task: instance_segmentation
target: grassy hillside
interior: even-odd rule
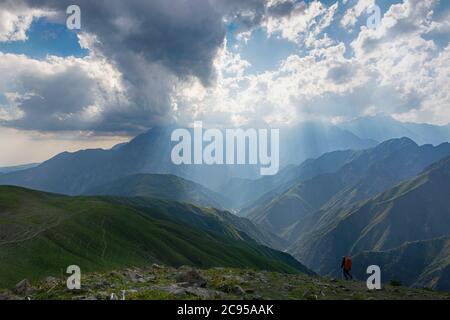
[[[242,233],[238,230],[229,229],[228,225],[224,227],[225,232],[219,229],[215,231],[211,228],[186,224],[166,214],[164,202],[157,203],[154,209],[138,208],[107,197],[67,197],[14,187],[0,187],[0,287],[9,287],[24,278],[37,279],[52,275],[62,274],[67,266],[74,264],[78,265],[86,272],[90,271],[109,270],[134,265],[138,266],[153,263],[161,263],[174,266],[187,265],[202,267],[224,266],[243,267],[291,272],[308,271],[304,267],[289,255],[261,246],[252,241],[241,241]],[[187,204],[184,211],[188,215],[195,216],[194,210],[201,210]]]
[[[281,238],[262,228],[258,227],[248,219],[236,216],[226,211],[222,211],[211,207],[207,208],[203,208],[197,207],[191,204],[175,202],[169,200],[146,198],[148,197],[116,197],[111,199],[135,208],[143,212],[159,213],[186,224],[214,232],[223,234],[240,240],[251,241],[255,241],[271,248],[280,249],[286,247],[286,242]]]
[[[136,174],[121,178],[109,183],[95,187],[84,193],[87,195],[106,195],[130,197],[146,197],[166,199],[176,201],[192,203],[199,206],[221,208],[226,207],[226,200],[219,194],[214,192],[199,184],[173,175],[157,174]]]
[[[135,206],[140,206],[147,209],[154,210],[158,207],[165,207],[168,214],[186,223],[200,223],[202,226],[215,224],[222,228],[227,224],[230,224],[232,229],[237,229],[246,233],[252,238],[263,244],[272,248],[281,249],[286,246],[285,241],[281,238],[266,230],[262,230],[247,219],[238,217],[225,211],[218,210],[217,208],[225,207],[229,201],[225,199],[219,194],[214,192],[199,184],[173,175],[151,174],[137,174],[122,178],[110,183],[92,189],[85,194],[90,195],[100,195],[117,196],[124,197],[119,201]],[[178,203],[176,202],[191,203],[198,206],[209,208],[200,209]],[[147,198],[156,198],[169,201],[148,201]],[[198,215],[186,214],[187,209],[190,213],[194,212]]]

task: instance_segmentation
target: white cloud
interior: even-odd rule
[[[431,0],[405,0],[403,3],[392,5],[383,18],[380,27],[375,30],[363,28],[358,37],[352,44],[355,54],[355,58],[376,76],[376,85],[390,88],[397,97],[398,105],[382,106],[382,100],[376,104],[380,110],[388,108],[399,118],[415,121],[429,121],[442,124],[450,121],[450,100],[447,94],[439,93],[448,91],[448,84],[450,80],[449,69],[448,48],[441,52],[433,40],[424,37],[433,27],[433,10],[438,1]]]
[[[209,87],[193,72],[184,71],[183,54],[176,58],[181,76],[176,74],[165,65],[171,61],[164,55],[152,60],[141,53],[141,46],[136,52],[127,50],[116,53],[112,50],[102,50],[108,38],[84,33],[79,36],[80,44],[91,53],[86,59],[50,57],[41,61],[18,55],[0,54],[0,92],[9,93],[6,105],[0,106],[0,120],[6,125],[35,130],[94,130],[115,132],[129,128],[136,130],[143,129],[158,121],[162,122],[174,119],[180,122],[189,122],[200,119],[212,125],[272,124],[277,125],[313,118],[340,121],[361,115],[385,112],[403,119],[441,123],[450,121],[448,86],[449,49],[442,50],[429,38],[423,37],[437,30],[446,31],[446,20],[433,21],[433,10],[436,0],[406,0],[402,3],[393,5],[385,14],[377,31],[362,27],[356,38],[350,44],[337,41],[332,34],[324,31],[335,23],[350,27],[355,25],[352,17],[359,17],[372,1],[359,1],[344,14],[344,22],[335,22],[339,2],[328,7],[316,0],[310,3],[273,0],[264,4],[266,15],[254,14],[252,20],[258,20],[260,26],[272,36],[279,36],[299,44],[300,52],[292,52],[280,65],[278,70],[264,71],[258,74],[247,74],[250,62],[243,59],[239,52],[230,52],[224,43],[211,64],[217,79]],[[125,28],[121,37],[136,31],[136,24],[124,19],[115,19],[115,28]],[[250,17],[240,14],[239,20]],[[168,56],[173,53],[167,45]],[[246,27],[246,36],[252,36]]]
[[[354,28],[360,17],[367,9],[374,5],[375,5],[375,0],[357,0],[356,4],[348,9],[347,10],[341,20],[341,25],[345,28],[349,30],[351,30]]]
[[[320,41],[327,41],[328,36],[312,38],[319,44],[312,46],[306,54],[292,54],[281,64],[278,70],[249,75],[245,74],[245,68],[241,68],[238,75],[228,76],[222,73],[217,86],[192,97],[188,100],[181,94],[177,96],[177,103],[186,112],[182,115],[188,119],[191,112],[196,117],[217,122],[220,117],[225,123],[238,124],[267,123],[273,125],[284,125],[291,122],[318,118],[331,121],[341,121],[355,117],[378,113],[388,113],[404,120],[442,124],[450,122],[450,96],[448,88],[450,81],[450,64],[449,47],[442,51],[431,39],[423,38],[436,25],[432,18],[435,1],[406,0],[402,3],[394,5],[387,11],[378,30],[373,30],[363,27],[357,37],[351,44],[352,52],[347,52],[346,45],[329,38],[327,45],[319,45]],[[299,28],[300,24],[289,25],[288,18],[283,18],[280,23],[288,24],[284,26],[272,24],[272,32],[286,30],[284,36],[299,40],[294,36],[298,30],[310,30],[310,28]],[[228,54],[228,59],[239,59]]]
[[[219,113],[227,119],[228,125],[259,124],[282,125],[304,119],[306,117],[318,117],[320,111],[307,110],[317,97],[321,97],[332,94],[339,95],[347,93],[364,84],[367,80],[362,68],[358,68],[356,61],[344,57],[345,47],[342,43],[334,46],[312,50],[309,55],[304,57],[294,54],[290,56],[283,62],[278,70],[252,75],[244,75],[243,71],[234,76],[225,76],[222,72],[217,86],[199,94],[186,96],[181,92],[177,98],[177,105],[183,105],[184,112],[183,117],[193,116],[192,120],[199,117],[206,121],[210,119],[210,115]],[[238,58],[228,53],[223,55],[232,61]],[[330,105],[330,109],[335,107]]]
[[[21,55],[0,53],[0,90],[6,98],[8,104],[1,106],[2,114],[1,118],[3,125],[13,126],[29,130],[77,130],[88,129],[98,124],[104,114],[110,113],[112,109],[128,105],[126,91],[120,73],[106,60],[97,56],[90,56],[83,58],[69,57],[65,58],[50,56],[43,60],[34,59]]]
[[[37,9],[30,9],[21,1],[12,1],[8,0],[1,4],[0,5],[0,42],[13,41],[26,41],[28,38],[26,33],[34,19],[45,17],[50,17],[54,15],[54,12]]]
[[[313,44],[316,37],[323,32],[323,30],[330,26],[333,20],[339,4],[338,1],[329,7],[325,6],[319,1],[314,1],[309,4],[303,2],[299,2],[295,4],[290,14],[281,16],[269,16],[263,25],[266,29],[269,35],[278,35],[293,42],[300,43],[305,42],[306,46]]]

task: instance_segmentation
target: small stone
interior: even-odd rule
[[[145,279],[147,282],[151,282],[156,280],[157,277],[153,275],[148,275],[150,276],[146,276]]]
[[[137,282],[145,282],[145,281],[144,277],[140,274],[136,272],[131,270],[132,271],[128,271],[127,276],[131,281],[136,283]]]
[[[315,294],[308,294],[306,297],[307,300],[318,300],[318,296]]]
[[[21,281],[15,286],[15,293],[19,294],[20,295],[27,295],[30,291],[30,285],[28,280],[26,279],[25,279]]]
[[[282,288],[283,291],[291,292],[294,288],[295,287],[289,284],[284,284]]]
[[[102,279],[93,285],[97,289],[102,289],[108,287],[109,285],[108,281],[104,280],[106,279]]]
[[[203,288],[195,287],[188,287],[190,288],[186,288],[186,293],[188,293],[203,299],[212,299],[214,296],[214,292],[211,291]]]
[[[232,293],[233,293],[237,295],[245,295],[245,291],[238,285],[237,285],[233,287]]]
[[[56,286],[59,282],[59,280],[57,278],[50,276],[45,279],[45,283],[49,286]]]

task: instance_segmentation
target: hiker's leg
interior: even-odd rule
[[[346,280],[350,280],[348,279],[352,277],[351,276],[348,270],[344,270],[344,273]]]
[[[343,274],[345,278],[345,280],[348,280],[347,272],[344,268],[343,270]]]

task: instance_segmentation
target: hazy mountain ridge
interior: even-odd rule
[[[419,146],[408,138],[388,140],[374,148],[356,152],[348,163],[344,163],[337,172],[320,175],[299,183],[281,194],[277,194],[273,198],[265,199],[260,203],[255,203],[248,217],[253,221],[270,228],[274,220],[278,226],[274,229],[268,229],[291,240],[300,237],[303,233],[301,220],[305,218],[315,221],[308,224],[309,229],[314,228],[314,223],[321,220],[324,213],[333,216],[333,212],[339,213],[340,208],[376,194],[404,180],[415,176],[431,164],[446,156],[450,155],[450,144],[446,143],[436,147],[429,145]]]
[[[305,181],[320,174],[335,172],[346,163],[350,162],[358,153],[358,151],[350,150],[344,150],[340,151],[334,151],[323,155],[315,159],[310,159],[306,160],[299,165],[291,165],[283,169],[276,176],[268,176],[255,180],[248,180],[236,178],[231,180],[220,188],[224,192],[226,196],[237,202],[237,207],[241,206],[240,215],[247,216],[251,210],[251,205],[258,200],[263,202],[262,198],[267,198],[272,194],[279,194],[301,181]]]
[[[12,166],[0,167],[0,174],[5,173],[9,173],[13,172],[20,171],[36,167],[40,164],[38,163],[29,163],[31,164],[26,164],[22,165]]]
[[[395,138],[408,137],[420,144],[431,144],[436,145],[450,141],[450,125],[445,125],[441,126],[428,124],[401,122],[387,115],[380,115],[370,116],[357,119],[339,124],[341,128],[349,131],[362,138],[371,139],[378,141],[384,141]]]
[[[216,190],[228,180],[237,177],[244,179],[255,179],[259,177],[259,165],[223,165],[219,166],[197,165],[187,165],[177,166],[172,163],[170,155],[172,148],[175,144],[171,142],[171,133],[177,127],[171,126],[165,127],[156,127],[134,138],[130,142],[109,150],[96,149],[92,150],[84,150],[73,153],[64,152],[43,163],[37,167],[17,172],[0,175],[0,184],[7,185],[15,185],[44,191],[75,195],[81,194],[92,188],[112,181],[125,176],[140,173],[171,174],[200,183],[211,189]],[[371,140],[364,140],[342,129],[329,125],[314,123],[307,123],[291,129],[282,130],[280,134],[280,155],[281,165],[297,164],[308,158],[317,157],[326,152],[341,149],[357,149],[371,146],[376,143]],[[313,140],[309,140],[312,136],[316,136]],[[316,143],[311,141],[320,141]]]

